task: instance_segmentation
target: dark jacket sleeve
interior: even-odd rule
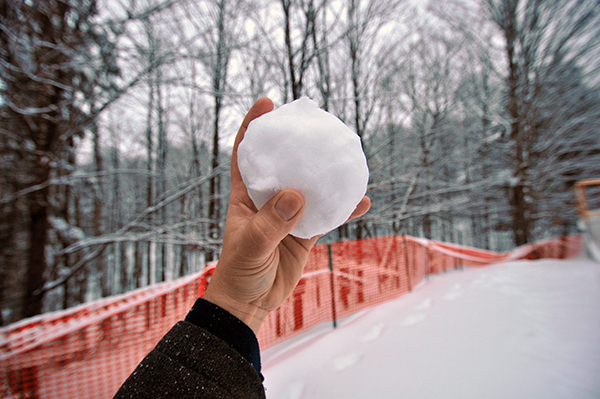
[[[178,322],[162,339],[158,344],[141,362],[117,392],[114,398],[221,398],[265,398],[260,371],[260,359],[256,337],[248,327],[229,313],[207,301],[199,300],[184,321]]]

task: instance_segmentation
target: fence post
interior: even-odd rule
[[[405,235],[402,235],[403,246],[404,248],[405,268],[408,282],[409,290],[411,293],[412,291],[412,280],[411,276],[412,272],[410,269],[409,263],[408,250],[407,241],[406,243]]]
[[[328,243],[328,261],[330,273],[331,298],[332,308],[333,328],[335,329],[337,326],[336,306],[335,299],[335,293],[334,282],[335,280],[333,271],[332,252],[332,248],[330,243]]]
[[[426,251],[426,278],[428,281],[431,271],[431,264],[430,245],[430,241],[428,240],[425,247]]]

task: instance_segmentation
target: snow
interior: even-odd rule
[[[259,209],[275,194],[284,189],[296,189],[303,195],[306,203],[304,214],[292,233],[295,237],[308,238],[331,231],[345,222],[366,193],[369,173],[359,137],[335,116],[319,108],[314,101],[304,97],[251,121],[238,150],[238,162],[240,171],[250,197]]]
[[[263,370],[268,399],[333,398],[478,398],[563,398],[600,399],[600,264],[582,258],[575,260],[517,261],[479,268],[470,268],[434,276],[420,284],[412,293],[354,315],[341,321],[335,330],[328,324],[323,324],[306,334],[263,351]]]

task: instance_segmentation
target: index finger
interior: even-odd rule
[[[242,181],[240,172],[239,172],[237,160],[237,152],[239,144],[243,139],[246,131],[251,121],[273,110],[274,106],[272,100],[266,97],[263,97],[256,101],[246,115],[236,135],[232,152],[231,167],[231,180],[232,187]]]

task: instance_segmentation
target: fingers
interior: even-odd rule
[[[252,120],[264,114],[273,110],[274,106],[272,101],[267,97],[262,97],[256,101],[246,115],[241,125],[244,130],[245,131]]]
[[[363,197],[363,198],[356,207],[352,214],[350,216],[348,220],[349,221],[358,218],[362,216],[370,209],[371,203],[370,198],[366,196]]]
[[[237,133],[232,151],[231,166],[231,198],[239,201],[246,202],[250,205],[250,199],[248,198],[247,191],[240,174],[237,159],[237,150],[239,145],[243,138],[249,124],[253,120],[273,109],[273,103],[268,97],[263,97],[255,102],[246,115]]]
[[[234,170],[238,172],[237,161],[237,150],[239,145],[243,138],[249,124],[253,120],[273,110],[274,106],[272,101],[268,97],[263,97],[256,101],[246,115],[237,133],[234,143],[232,154],[232,160],[231,164],[232,168],[232,177]]]
[[[370,208],[371,204],[370,197],[364,196],[346,222],[360,217],[364,215]],[[313,237],[309,239],[302,239],[293,237],[295,242],[299,243],[301,245],[308,251],[312,248],[318,239],[324,235],[322,234]]]

